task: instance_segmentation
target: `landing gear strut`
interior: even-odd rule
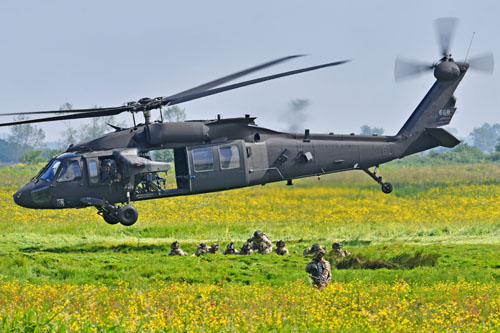
[[[393,188],[392,184],[388,182],[383,182],[381,176],[377,176],[376,174],[378,169],[378,165],[376,166],[375,167],[374,172],[372,172],[367,168],[363,168],[363,171],[366,173],[379,184],[381,185],[382,192],[388,194],[392,192]]]

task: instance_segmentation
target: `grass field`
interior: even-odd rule
[[[500,322],[500,166],[495,164],[406,167],[383,167],[380,174],[395,187],[393,194],[385,195],[369,177],[359,171],[297,181],[290,188],[281,183],[211,194],[138,202],[139,220],[134,226],[108,225],[97,215],[95,209],[36,211],[14,206],[12,193],[38,171],[33,167],[0,167],[0,258],[0,327],[4,330],[82,330],[86,331],[185,330],[193,331],[300,330],[432,330],[498,330]],[[304,249],[317,242],[329,247],[335,241],[341,241],[347,250],[358,256],[372,260],[388,261],[421,253],[439,257],[434,265],[424,265],[409,269],[333,269],[332,285],[321,291],[313,289],[304,270],[309,259],[300,255]],[[192,254],[200,242],[217,242],[223,247],[232,240],[239,248],[255,229],[262,229],[274,241],[284,239],[292,255],[283,258],[275,255],[179,257],[168,257],[169,244],[177,239],[184,250]]]

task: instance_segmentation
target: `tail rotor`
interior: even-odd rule
[[[446,79],[454,77],[456,69],[454,60],[450,52],[451,44],[458,22],[458,18],[449,17],[445,18],[440,18],[435,21],[436,34],[441,54],[441,58],[437,62],[431,63],[425,63],[400,57],[396,57],[394,70],[395,80],[398,81],[418,75],[426,72],[433,71],[437,79]],[[494,58],[491,52],[469,59],[468,63],[471,69],[475,69],[484,73],[493,73],[494,67]],[[445,63],[444,66],[440,64]]]

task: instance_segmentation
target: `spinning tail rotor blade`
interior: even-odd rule
[[[448,17],[446,18],[442,18],[436,19],[435,24],[438,41],[441,49],[441,54],[444,56],[448,56],[451,44],[452,39],[456,28],[456,24],[458,23],[458,18]]]
[[[396,58],[394,70],[395,76],[395,80],[397,81],[408,78],[433,69],[433,65],[431,65],[412,60],[405,59],[397,57],[399,58]]]
[[[482,55],[474,57],[469,59],[468,62],[470,64],[470,68],[476,70],[484,72],[489,74],[493,74],[494,70],[494,57],[492,53],[487,53]]]

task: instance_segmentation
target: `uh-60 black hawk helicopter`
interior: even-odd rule
[[[443,57],[435,64],[425,65],[396,60],[396,79],[433,69],[436,82],[397,134],[393,136],[374,136],[326,134],[312,134],[307,130],[303,133],[285,133],[257,126],[254,117],[249,117],[178,122],[151,122],[151,110],[173,105],[273,79],[346,63],[341,61],[291,71],[216,88],[228,81],[296,57],[292,56],[278,59],[210,82],[168,97],[146,98],[117,107],[63,111],[44,111],[7,114],[20,115],[52,113],[61,115],[45,118],[23,120],[0,124],[4,126],[51,121],[116,115],[125,112],[143,112],[146,122],[130,128],[114,127],[116,131],[99,138],[70,146],[66,152],[54,158],[27,184],[14,194],[14,200],[20,206],[38,209],[56,209],[95,206],[106,222],[113,224],[133,225],[139,214],[131,202],[136,201],[219,191],[285,180],[290,186],[293,179],[356,169],[362,170],[380,184],[384,193],[391,193],[392,185],[375,174],[379,165],[386,162],[438,146],[453,147],[460,141],[441,127],[449,123],[456,110],[454,92],[472,63],[476,63],[478,69],[493,71],[493,58],[489,54],[469,63],[454,61],[448,51],[456,20],[448,18],[437,20],[438,34]],[[166,188],[164,174],[172,168],[169,163],[152,161],[150,151],[169,148],[174,152],[176,188]]]

